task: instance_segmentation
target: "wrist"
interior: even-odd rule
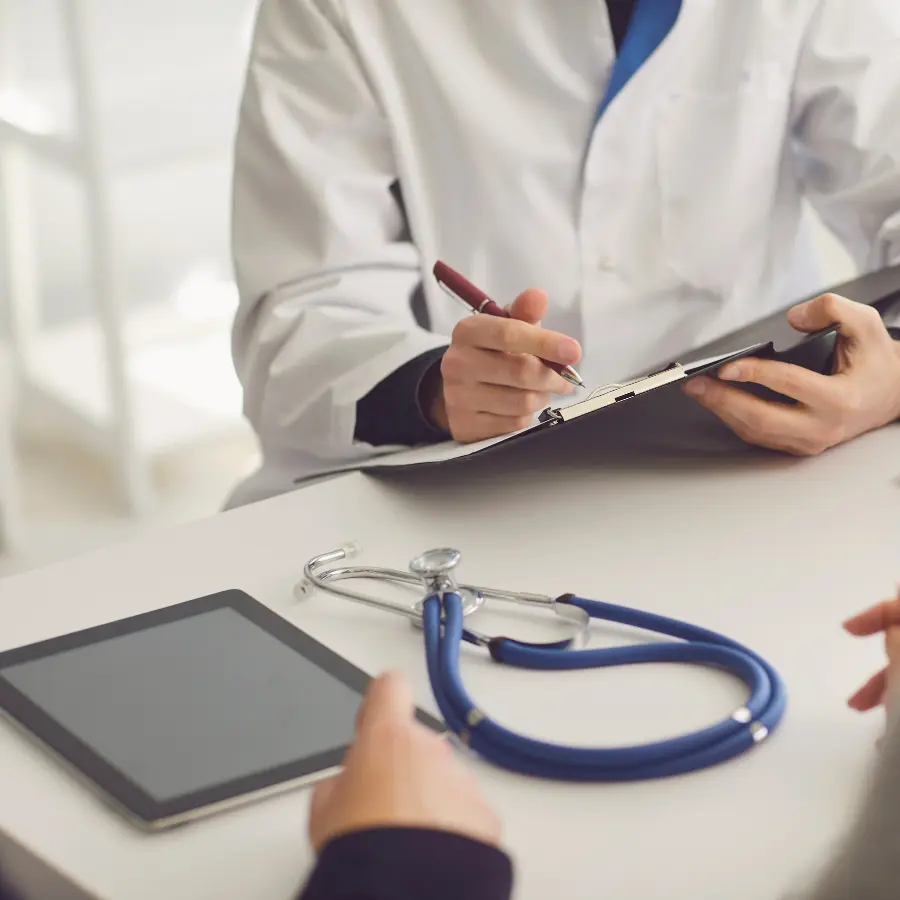
[[[900,339],[894,339],[893,343],[895,356],[897,363],[895,370],[897,382],[895,389],[897,400],[895,405],[894,414],[891,421],[896,421],[900,420]]]
[[[888,628],[885,634],[885,648],[888,659],[886,671],[886,684],[884,701],[889,717],[896,720],[900,712],[900,626],[895,626]]]
[[[441,372],[441,363],[440,358],[430,367],[421,380],[419,392],[419,405],[425,417],[434,427],[449,433],[449,423],[444,400],[443,383]]]
[[[439,372],[441,358],[446,348],[438,347],[411,359],[392,372],[357,402],[354,440],[374,446],[397,445],[415,446],[438,443],[447,439],[446,433],[434,426],[426,414],[422,401],[422,381],[436,364]]]
[[[884,707],[886,716],[888,732],[892,734],[900,728],[900,692],[896,683],[897,678],[893,678],[893,683],[889,683],[884,699]]]
[[[329,897],[368,897],[377,884],[379,897],[464,897],[468,900],[508,900],[512,890],[513,872],[511,859],[500,849],[458,834],[423,828],[381,827],[354,832],[334,839],[325,845],[301,900],[317,900]]]

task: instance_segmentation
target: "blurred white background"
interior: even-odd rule
[[[97,131],[103,166],[98,180],[83,179],[84,169],[47,162],[45,153],[18,153],[21,143],[1,143],[7,180],[2,202],[9,236],[26,248],[12,260],[0,245],[1,334],[9,337],[11,323],[19,322],[16,344],[25,354],[17,417],[23,538],[13,552],[0,557],[0,573],[23,569],[171,523],[214,513],[234,483],[256,463],[256,446],[240,414],[240,395],[229,357],[228,331],[235,298],[230,278],[229,229],[231,146],[256,0],[0,0],[0,142],[14,133],[1,120],[50,138],[57,157],[66,158],[78,120],[76,72],[71,66],[73,10],[84,15],[82,32],[96,79]],[[104,342],[96,278],[92,280],[90,219],[84,217],[92,184],[95,196],[109,195],[108,222],[128,375],[126,399],[116,408]],[[819,245],[828,284],[850,277],[853,267],[832,238],[821,230]],[[32,233],[40,302],[27,297],[32,266],[23,264]],[[6,285],[16,260],[20,302],[12,306]],[[9,492],[3,497],[2,428],[0,424],[0,502],[12,509]],[[123,464],[123,434],[130,437],[131,463]],[[31,198],[18,196],[30,173]],[[9,387],[10,376],[0,371],[0,389]]]
[[[21,323],[16,344],[25,348],[25,371],[18,390],[17,444],[24,531],[14,554],[0,559],[0,572],[24,568],[168,523],[215,512],[234,483],[256,463],[256,445],[240,414],[240,394],[229,356],[228,331],[235,300],[229,254],[231,146],[256,0],[0,0],[0,116],[34,133],[62,137],[54,146],[71,147],[79,125],[78,83],[72,68],[72,28],[80,23],[93,71],[103,192],[108,193],[109,224],[126,361],[134,463],[131,488],[119,478],[121,442],[104,345],[96,278],[91,268],[90,185],[78,171],[8,141],[3,144],[8,189],[0,199],[13,243],[25,241],[26,255],[16,257],[18,282],[33,269],[39,274],[38,297],[9,296],[11,265],[7,241],[0,242],[0,333],[9,338],[12,321]]]

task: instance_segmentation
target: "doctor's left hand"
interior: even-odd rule
[[[810,334],[835,324],[839,326],[833,374],[825,375],[779,361],[749,358],[724,366],[716,378],[698,377],[687,383],[685,391],[717,416],[746,442],[799,456],[814,455],[900,418],[900,343],[892,339],[876,310],[831,293],[792,308],[787,316],[792,327]],[[798,402],[794,405],[761,399],[726,383],[730,382],[755,382]]]

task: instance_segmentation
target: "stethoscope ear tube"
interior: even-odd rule
[[[467,694],[460,675],[459,657],[463,631],[462,599],[454,592],[427,596],[423,609],[423,623],[429,676],[435,699],[448,727],[473,751],[496,765],[522,774],[566,781],[632,781],[667,777],[707,768],[746,752],[774,731],[783,716],[786,704],[786,691],[781,677],[764,659],[731,639],[680,621],[624,607],[567,595],[556,602],[576,605],[591,617],[653,631],[680,639],[620,647],[579,650],[567,650],[568,642],[537,645],[496,637],[488,646],[495,661],[522,668],[549,670],[592,668],[659,662],[677,662],[726,669],[747,684],[750,693],[746,705],[718,724],[681,737],[627,748],[591,748],[569,747],[525,737],[500,726],[481,711]]]

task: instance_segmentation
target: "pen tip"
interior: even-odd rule
[[[575,371],[573,367],[567,365],[557,370],[562,377],[568,382],[574,386],[585,387],[585,385],[579,374]]]

